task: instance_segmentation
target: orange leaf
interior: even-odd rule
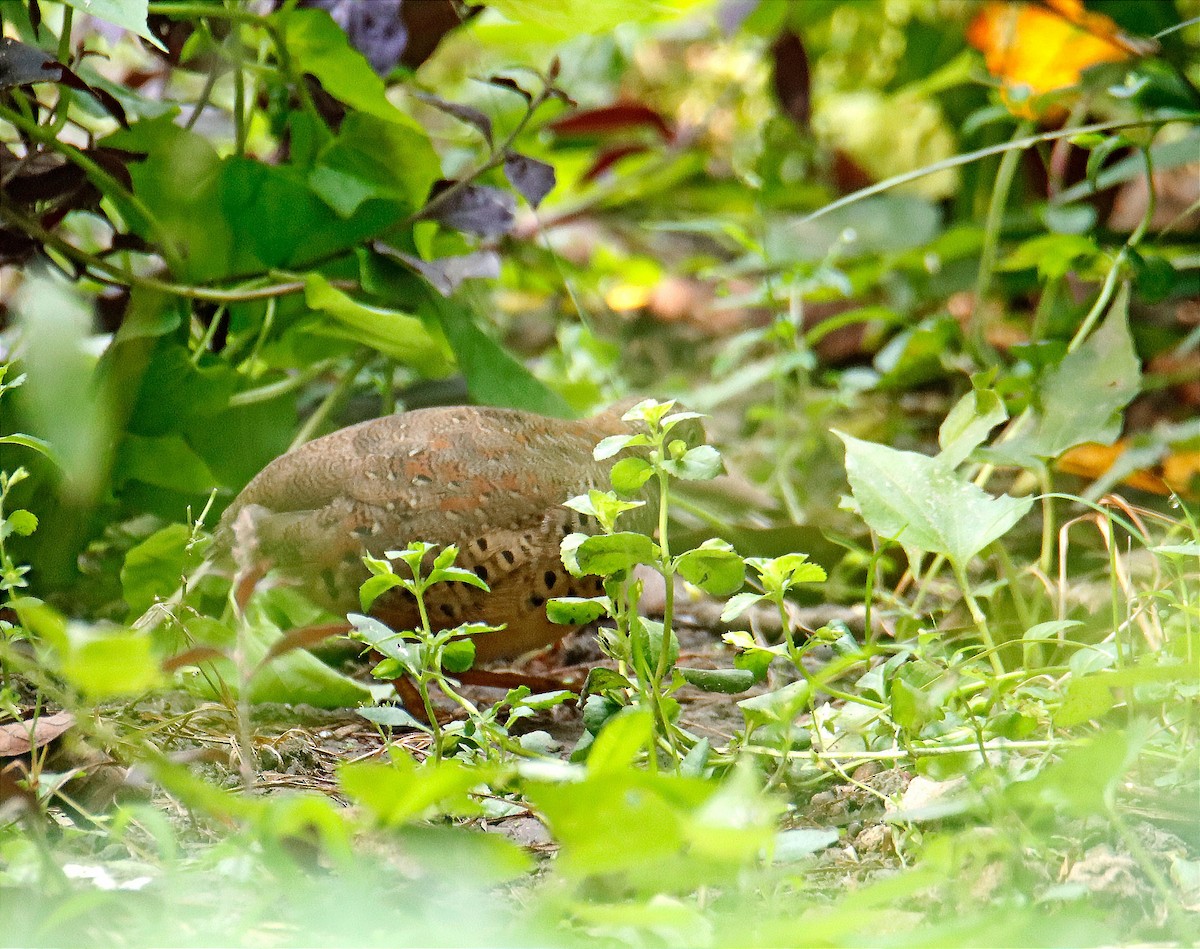
[[[1192,486],[1200,480],[1200,451],[1182,451],[1169,454],[1162,462],[1152,468],[1135,471],[1123,479],[1123,484],[1155,494],[1166,495],[1174,492],[1187,499],[1194,499],[1199,496]],[[1128,447],[1127,440],[1121,440],[1112,445],[1086,443],[1070,449],[1061,456],[1055,466],[1058,470],[1095,480],[1107,472]]]
[[[1077,85],[1084,70],[1099,63],[1120,61],[1144,50],[1144,45],[1123,35],[1110,17],[1085,10],[1082,0],[1046,0],[1042,3],[1002,2],[993,1],[986,4],[970,25],[967,32],[968,41],[984,53],[986,66],[1003,84],[1002,97],[1011,112],[1027,117],[1036,117],[1037,113],[1031,100],[1047,93]]]

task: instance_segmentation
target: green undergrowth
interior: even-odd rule
[[[731,25],[692,1],[499,0],[446,30],[428,62],[372,66],[372,41],[310,5],[49,0],[0,6],[0,157],[37,156],[1,168],[0,363],[0,945],[952,946],[1194,944],[1200,931],[1200,523],[1194,378],[1199,261],[1192,206],[1165,208],[1198,143],[1196,3],[1103,4],[1135,56],[1096,65],[1034,104],[992,73],[965,35],[980,5],[941,0],[761,2]],[[274,456],[345,423],[423,404],[466,400],[568,417],[633,392],[650,392],[594,450],[611,482],[562,501],[588,525],[561,542],[565,570],[601,582],[599,595],[547,602],[550,619],[595,630],[581,690],[516,688],[483,700],[463,682],[484,624],[438,630],[425,599],[439,584],[488,584],[418,536],[368,560],[359,613],[332,615],[254,558],[252,530],[224,557],[211,535],[221,508]],[[369,613],[384,592],[415,598],[420,627],[392,630]],[[118,40],[94,28],[85,10],[127,31]],[[1133,216],[1108,215],[1117,190]]]

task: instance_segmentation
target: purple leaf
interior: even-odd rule
[[[794,32],[786,31],[779,35],[772,47],[774,89],[784,112],[801,131],[808,131],[811,117],[811,81],[809,59],[802,39]]]
[[[474,278],[495,279],[500,276],[500,258],[494,251],[486,250],[463,255],[425,261],[402,252],[376,241],[372,247],[380,254],[399,261],[422,276],[443,296],[450,296],[464,280]]]
[[[92,87],[70,69],[40,50],[7,37],[0,37],[0,88],[27,85],[40,82],[55,82],[88,93],[124,127],[129,128],[124,110],[114,96],[102,89]]]
[[[26,85],[39,82],[56,82],[61,78],[64,67],[54,59],[38,49],[4,36],[0,41],[0,88]]]
[[[550,164],[516,153],[509,153],[505,159],[504,169],[507,179],[535,210],[549,192],[554,188],[556,181],[554,168]]]
[[[450,187],[454,187],[455,182],[445,182],[441,189],[435,189],[435,193],[430,202],[430,209],[422,212],[421,217],[438,221],[448,227],[488,238],[502,235],[510,231],[514,223],[515,199],[511,193],[491,186],[468,185],[456,191],[444,200],[439,200],[439,195]]]
[[[399,64],[408,42],[408,29],[402,17],[403,0],[372,0],[368,3],[361,0],[308,0],[302,5],[326,10],[347,35],[350,42],[367,60],[378,75],[386,76]]]
[[[527,103],[532,103],[532,95],[522,87],[514,80],[505,76],[494,75],[485,80],[489,84],[511,91],[519,95],[525,99]]]

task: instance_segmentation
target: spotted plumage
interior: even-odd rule
[[[312,597],[338,612],[357,609],[357,590],[367,573],[361,559],[365,552],[377,557],[416,540],[459,547],[458,565],[473,571],[492,587],[490,594],[462,583],[441,584],[432,589],[427,604],[432,624],[443,629],[471,620],[506,626],[504,631],[475,638],[478,659],[510,658],[551,643],[570,629],[547,621],[545,603],[552,596],[592,596],[600,590],[598,578],[574,579],[562,568],[558,547],[566,533],[595,530],[589,519],[563,506],[563,501],[592,487],[606,488],[610,461],[595,462],[591,450],[601,438],[629,430],[620,419],[629,402],[588,419],[568,422],[514,410],[479,407],[430,408],[382,418],[351,426],[306,444],[276,459],[251,481],[225,512],[218,530],[218,546],[231,546],[233,521],[249,508],[261,557],[303,582]],[[372,612],[395,629],[415,628],[419,621],[415,603],[403,591],[393,591],[378,600]],[[625,522],[635,529],[649,526],[646,513]]]

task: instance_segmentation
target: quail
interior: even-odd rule
[[[248,508],[259,557],[302,584],[313,600],[340,614],[358,609],[358,587],[368,575],[362,555],[380,557],[415,540],[459,547],[458,565],[472,570],[490,586],[490,593],[464,583],[438,583],[427,592],[426,605],[432,625],[443,630],[471,620],[504,627],[502,631],[475,637],[477,661],[509,659],[553,643],[573,628],[549,622],[544,604],[553,596],[591,596],[601,591],[599,577],[574,578],[565,571],[560,560],[560,541],[573,531],[594,532],[590,519],[562,505],[569,498],[593,488],[607,488],[611,460],[596,461],[592,449],[605,436],[631,431],[621,417],[633,402],[628,400],[585,420],[560,420],[512,409],[466,406],[421,409],[360,423],[311,441],[274,460],[247,485],[225,512],[217,531],[218,547],[233,544],[233,521]],[[416,602],[398,588],[377,599],[371,613],[395,630],[413,629],[420,625]],[[655,514],[649,505],[627,515],[626,529],[650,529]]]

